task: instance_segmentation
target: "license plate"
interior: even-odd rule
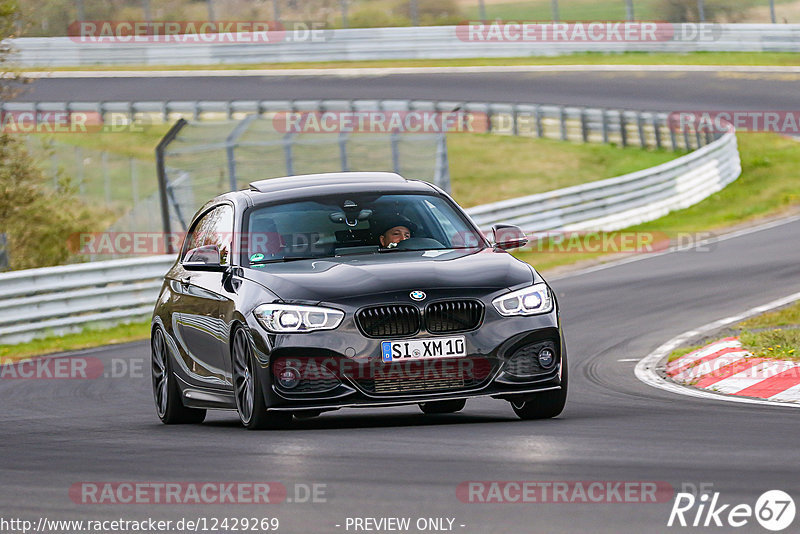
[[[463,335],[458,337],[402,340],[381,342],[382,362],[406,361],[416,359],[427,359],[461,357],[466,356],[465,339]]]

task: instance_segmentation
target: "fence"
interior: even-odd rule
[[[164,168],[158,173],[164,181],[163,189],[169,208],[169,220],[162,221],[164,232],[168,234],[172,230],[186,230],[191,217],[206,200],[224,192],[244,188],[251,182],[274,177],[337,171],[393,171],[409,178],[429,180],[449,191],[449,176],[445,133],[369,132],[363,133],[344,131],[334,133],[282,131],[274,125],[281,122],[274,112],[263,111],[258,114],[250,114],[238,121],[225,121],[181,123],[181,127],[161,149],[163,155],[158,158]],[[305,109],[311,113],[319,113],[319,105],[303,106],[290,103],[289,109]]]
[[[517,223],[532,232],[564,229],[583,229],[612,230],[657,218],[672,210],[690,206],[722,188],[740,175],[740,165],[735,135],[729,132],[710,144],[672,162],[632,174],[552,192],[480,206],[466,210],[482,229],[501,221]],[[174,256],[159,256],[130,260],[119,260],[15,272],[0,275],[0,296],[4,305],[0,315],[0,343],[15,343],[50,333],[62,333],[90,323],[129,320],[146,315],[152,308],[163,274],[174,260]]]
[[[735,52],[800,52],[800,24],[711,24],[700,28],[695,24],[676,24],[661,27],[653,39],[645,38],[625,40],[610,39],[598,40],[568,37],[554,40],[488,39],[469,39],[467,31],[451,26],[344,29],[326,31],[324,38],[304,40],[274,37],[272,42],[231,43],[231,39],[218,38],[216,43],[132,42],[80,42],[68,37],[10,39],[10,44],[16,49],[15,60],[24,67],[116,65],[194,65],[378,60],[417,59],[445,59],[487,57],[520,57],[565,54],[580,52],[653,52],[682,53],[698,51]]]
[[[158,191],[153,161],[126,156],[118,153],[92,149],[41,139],[35,136],[27,136],[26,145],[29,152],[39,163],[40,168],[56,188],[60,180],[67,179],[78,195],[85,202],[103,206],[115,215],[116,221],[112,227],[147,231],[147,217],[140,215],[149,207],[148,198]]]
[[[152,162],[67,145],[28,143],[55,181],[62,173],[73,178],[74,184],[86,199],[109,206],[118,216],[108,231],[158,232],[168,227],[181,231],[204,200],[226,191],[244,187],[250,181],[283,175],[341,170],[390,170],[409,177],[431,180],[449,191],[449,166],[445,136],[437,134],[317,134],[287,135],[268,128],[270,118],[285,112],[347,113],[382,112],[451,114],[455,109],[469,121],[470,131],[575,141],[668,149],[681,152],[697,149],[716,139],[709,133],[674,129],[667,114],[624,110],[612,110],[548,105],[400,100],[305,100],[283,101],[259,101],[43,103],[0,102],[0,112],[32,112],[36,118],[48,111],[97,112],[116,131],[124,131],[124,126],[171,122],[186,116],[194,121],[165,151],[165,174],[169,224],[152,216],[161,212],[162,201]],[[107,255],[90,257],[95,260],[115,257]]]

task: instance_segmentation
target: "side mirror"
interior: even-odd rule
[[[221,261],[220,248],[216,245],[208,245],[189,250],[186,254],[181,265],[187,270],[192,271],[202,271],[221,272],[226,270],[228,266],[222,266]]]
[[[524,233],[520,228],[514,225],[501,224],[497,224],[492,227],[495,248],[503,250],[507,250],[521,247],[527,244],[528,240]]]

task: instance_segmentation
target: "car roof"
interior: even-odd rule
[[[393,193],[435,193],[439,191],[431,184],[418,180],[409,180],[395,173],[375,172],[343,172],[337,173],[302,175],[264,180],[252,183],[249,190],[242,191],[252,205],[290,200],[296,198],[305,198],[339,194],[370,192]]]
[[[386,172],[339,172],[333,173],[312,174],[291,176],[261,180],[250,183],[249,186],[252,191],[264,193],[328,185],[370,184],[374,183],[387,184],[396,183],[394,184],[404,183],[408,181],[398,174]]]

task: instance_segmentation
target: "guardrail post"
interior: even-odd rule
[[[692,147],[690,142],[690,138],[688,128],[684,128],[683,133],[685,148],[687,151],[691,151]]]
[[[542,120],[541,106],[536,105],[534,109],[534,120],[535,124],[536,134],[538,138],[542,138],[544,135]]]
[[[695,134],[697,146],[699,148],[704,145],[703,144],[703,138],[701,133],[698,128],[697,130],[696,128],[695,133]]]
[[[566,141],[568,140],[567,122],[566,111],[565,106],[559,106],[560,124],[560,136],[561,140]]]
[[[656,146],[659,150],[663,148],[662,141],[659,118],[657,114],[652,114],[652,125],[654,133],[655,138]]]
[[[512,126],[512,133],[515,137],[519,135],[518,120],[518,109],[516,104],[512,104],[511,108]]]
[[[677,135],[673,126],[669,122],[667,119],[667,125],[670,137],[671,146],[673,151],[676,152],[679,150]]]
[[[581,127],[582,139],[584,143],[589,143],[589,137],[588,120],[586,108],[582,108],[580,113]]]
[[[625,148],[628,144],[627,133],[627,125],[625,115],[625,111],[621,110],[619,113],[619,125],[621,140],[621,146]]]
[[[161,205],[162,227],[164,234],[164,240],[166,244],[166,253],[173,254],[178,252],[172,248],[171,232],[171,225],[169,211],[169,204],[167,182],[167,177],[164,158],[166,148],[175,138],[183,127],[189,123],[181,117],[160,141],[156,148],[156,161],[159,190]]]
[[[639,137],[640,143],[640,148],[645,148],[648,146],[645,134],[644,123],[644,119],[641,112],[636,111],[636,118]]]

